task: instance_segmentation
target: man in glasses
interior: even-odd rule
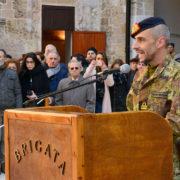
[[[81,86],[81,87],[70,90],[63,93],[60,93],[56,95],[55,101],[55,105],[76,105],[81,107],[92,113],[94,112],[95,108],[95,90],[92,84],[88,84],[88,85]],[[82,70],[82,66],[81,63],[76,60],[71,60],[68,64],[68,68],[70,76],[69,77],[62,80],[60,82],[58,86],[58,90],[63,90],[63,89],[72,87],[77,86],[85,83],[89,81],[87,80],[85,80],[80,74]]]
[[[6,65],[5,60],[6,62],[6,53],[4,49],[0,49],[0,173],[2,169],[3,172],[4,170],[4,135],[3,120],[4,110],[7,109],[18,108],[22,107],[22,98],[21,89],[18,76],[16,71],[7,68]]]

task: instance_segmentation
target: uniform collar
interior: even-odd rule
[[[167,57],[166,57],[165,61],[161,64],[159,64],[155,71],[153,75],[149,78],[148,73],[148,67],[146,67],[144,68],[142,73],[141,73],[139,78],[137,78],[137,81],[141,81],[140,84],[141,84],[141,88],[143,88],[147,86],[147,84],[148,84],[160,75],[164,70],[166,66],[170,63],[171,59]],[[142,76],[143,78],[143,79],[141,78]]]

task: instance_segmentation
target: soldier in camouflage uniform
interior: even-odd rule
[[[163,19],[154,17],[150,17],[142,21],[138,24],[135,24],[131,35],[135,40],[133,48],[138,54],[140,61],[147,61],[148,66],[144,68],[140,71],[136,73],[132,86],[127,97],[127,106],[128,110],[136,111],[141,110],[149,110],[157,113],[169,120],[175,121],[180,123],[180,64],[167,56],[167,47],[170,36],[169,30],[165,23]]]
[[[136,111],[141,110],[147,110],[155,112],[161,115],[171,122],[175,122],[171,124],[180,125],[180,64],[172,59],[168,54],[167,48],[168,42],[170,38],[170,33],[163,19],[154,17],[150,17],[142,21],[139,24],[135,23],[131,36],[136,39],[132,47],[138,54],[140,61],[146,61],[148,65],[144,68],[137,72],[136,72],[132,86],[127,97],[127,106],[128,110]],[[173,155],[174,159],[174,179],[180,179],[179,172],[177,165],[178,160],[177,159],[176,151],[175,150]],[[180,132],[174,130],[175,138],[174,138],[176,146],[177,153],[179,156],[180,161],[180,142],[177,138],[180,134]]]

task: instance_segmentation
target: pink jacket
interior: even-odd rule
[[[105,91],[102,104],[102,113],[107,113],[112,112],[111,105],[110,95],[109,91],[109,87],[113,86],[114,84],[113,75],[108,75],[106,79],[107,80],[104,80],[105,87]],[[83,77],[86,78],[90,76],[91,76],[89,79],[89,80],[93,80],[96,79],[96,76],[93,76],[91,75],[95,75],[96,73],[96,67],[95,67],[90,64],[86,70],[86,71]],[[93,84],[95,89],[96,91],[96,83]]]

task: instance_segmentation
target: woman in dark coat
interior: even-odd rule
[[[110,92],[111,102],[112,112],[127,111],[126,104],[126,98],[129,90],[129,86],[128,82],[129,74],[127,73],[121,73],[120,71],[118,72],[113,73],[114,85],[115,86],[110,87]],[[116,68],[120,69],[120,66],[124,64],[122,60],[120,59],[115,59],[112,63],[111,67],[110,67],[111,69]]]
[[[33,99],[40,95],[50,92],[49,87],[49,81],[46,72],[43,67],[42,67],[40,62],[37,58],[35,53],[31,52],[31,53],[26,54],[19,74],[19,77],[22,89],[23,102],[29,99]],[[43,105],[42,103],[39,105]]]

